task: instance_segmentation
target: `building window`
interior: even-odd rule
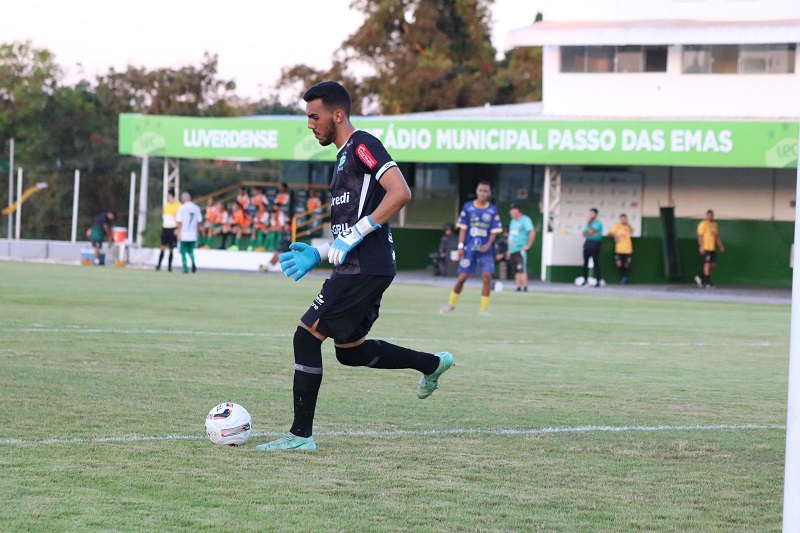
[[[667,60],[667,46],[570,46],[561,48],[561,72],[570,73],[613,73],[666,72]]]
[[[687,74],[755,74],[794,73],[795,53],[795,44],[750,44],[748,45],[688,45],[683,47],[683,72]]]

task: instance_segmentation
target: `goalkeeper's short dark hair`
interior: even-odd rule
[[[321,99],[326,109],[332,112],[338,109],[343,109],[348,118],[351,112],[352,102],[350,95],[344,86],[334,81],[323,81],[310,88],[304,93],[303,98],[305,102],[310,102],[316,99]]]

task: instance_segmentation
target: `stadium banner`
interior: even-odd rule
[[[796,168],[798,159],[798,124],[793,122],[737,121],[565,120],[520,119],[516,120],[471,120],[421,119],[401,117],[352,117],[353,125],[377,135],[398,162],[674,166],[774,168]],[[308,129],[306,117],[270,116],[219,118],[121,114],[119,124],[119,150],[120,154],[205,159],[246,160],[333,160],[336,147],[321,147]]]

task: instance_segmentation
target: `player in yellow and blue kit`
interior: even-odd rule
[[[480,266],[483,281],[480,314],[487,315],[491,285],[491,278],[494,271],[494,255],[493,244],[498,234],[503,232],[502,226],[497,208],[490,202],[491,192],[491,185],[485,181],[481,181],[476,190],[477,200],[465,203],[461,211],[457,224],[459,231],[458,253],[460,261],[459,268],[459,276],[450,296],[449,302],[439,310],[443,314],[452,311],[470,273],[474,271],[476,265]]]

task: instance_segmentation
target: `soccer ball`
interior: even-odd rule
[[[252,433],[252,425],[251,416],[245,408],[238,404],[231,402],[225,402],[217,405],[207,414],[205,425],[207,435],[211,442],[218,445],[237,446],[246,443]]]

